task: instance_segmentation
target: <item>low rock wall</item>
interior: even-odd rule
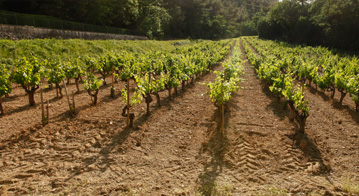
[[[38,38],[42,39],[47,38],[70,39],[74,39],[97,40],[105,40],[109,39],[124,40],[147,40],[147,37],[143,36],[128,35],[122,34],[110,34],[104,33],[88,32],[80,31],[66,30],[56,29],[40,28],[29,26],[6,25],[0,24],[0,39],[9,39],[13,40],[24,39],[34,39]]]

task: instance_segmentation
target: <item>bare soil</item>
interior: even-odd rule
[[[68,115],[67,97],[56,99],[56,90],[45,90],[44,99],[50,101],[50,123],[43,128],[41,124],[41,109],[39,103],[34,107],[28,107],[28,97],[20,87],[16,88],[9,98],[3,98],[6,115],[0,118],[0,195],[52,195],[66,194],[75,195],[215,195],[255,195],[272,190],[285,190],[294,195],[303,195],[311,193],[345,195],[343,184],[348,179],[359,182],[359,117],[349,96],[344,99],[344,106],[338,106],[339,94],[331,101],[328,93],[308,87],[306,91],[306,97],[310,102],[310,115],[307,121],[306,134],[297,134],[298,125],[289,121],[288,116],[289,111],[283,101],[278,102],[256,76],[250,64],[245,62],[245,70],[243,88],[234,94],[226,109],[226,130],[222,134],[218,125],[218,111],[206,94],[208,88],[200,83],[214,81],[215,75],[211,73],[196,79],[194,83],[187,85],[169,100],[167,91],[160,93],[162,107],[156,106],[155,98],[151,105],[151,116],[146,116],[146,102],[133,108],[136,117],[133,128],[126,128],[126,119],[121,116],[123,105],[119,89],[124,87],[123,81],[116,84],[116,98],[110,98],[110,85],[102,87],[99,93],[99,104],[92,107],[90,97],[85,91],[75,95],[77,114],[73,119]],[[70,92],[76,89],[73,80],[69,87]],[[35,96],[35,100],[40,103],[39,90]]]

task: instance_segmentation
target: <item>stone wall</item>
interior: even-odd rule
[[[147,40],[147,37],[143,36],[139,36],[119,34],[111,34],[103,33],[87,32],[81,31],[65,30],[55,29],[41,28],[29,26],[6,25],[0,24],[0,39],[9,39],[13,40],[24,39],[34,39],[38,38],[42,39],[47,38],[70,39],[74,39],[97,40],[105,40],[109,39],[124,40]]]

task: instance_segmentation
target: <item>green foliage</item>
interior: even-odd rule
[[[305,116],[309,116],[309,109],[308,105],[309,101],[304,99],[304,94],[303,92],[304,88],[302,87],[298,87],[298,86],[294,88],[293,85],[293,79],[290,77],[286,77],[285,80],[285,88],[282,92],[283,96],[289,101],[293,102],[297,111],[300,112],[301,115]]]
[[[110,27],[116,27],[133,30],[124,32],[127,34],[134,31],[152,38],[158,39],[164,36],[168,38],[186,38],[219,39],[239,36],[240,27],[242,22],[251,20],[257,25],[256,13],[267,13],[276,0],[188,0],[184,1],[174,0],[93,0],[89,1],[69,0],[44,1],[34,0],[28,0],[24,2],[7,0],[4,0],[0,2],[0,7],[6,10],[16,11],[21,13],[40,14],[47,16],[39,16],[35,23],[41,23],[47,28],[47,18],[58,20],[48,16],[56,17],[65,20],[81,22],[86,24],[72,23],[62,23],[68,28],[75,28],[79,30],[91,31],[87,24],[94,24],[104,26],[98,31],[104,31]],[[59,29],[64,28],[55,22],[53,24]],[[35,22],[31,20],[29,22],[31,26]],[[252,33],[254,28],[250,26]],[[243,26],[247,26],[245,22]]]
[[[143,95],[147,95],[152,93],[156,93],[161,91],[165,89],[165,86],[167,82],[168,77],[162,73],[160,77],[156,79],[154,76],[151,76],[151,81],[149,75],[151,74],[145,74],[145,76],[143,77],[135,76],[135,78],[137,85],[136,92],[141,94]]]
[[[0,73],[0,98],[5,95],[8,94],[10,94],[12,90],[11,87],[10,76],[10,72],[6,67],[4,64],[0,64],[0,70],[3,70]]]
[[[262,17],[258,23],[258,31],[260,37],[270,39],[279,39],[302,44],[311,44],[309,45],[319,44],[338,48],[342,49],[357,50],[359,49],[359,26],[357,22],[359,18],[358,14],[359,10],[359,2],[356,0],[346,0],[348,1],[334,0],[329,1],[323,0],[310,1],[308,0],[283,0],[282,2],[278,2],[270,11],[267,15]]]
[[[336,87],[341,90],[347,90],[348,88],[349,80],[349,76],[344,73],[345,72],[339,72],[339,71],[334,73],[334,82]]]
[[[353,75],[350,79],[349,77],[348,84],[348,90],[350,94],[351,97],[356,104],[359,104],[359,74],[354,76]]]
[[[159,78],[153,77],[155,76],[150,73],[146,73],[143,77],[136,75],[135,78],[137,85],[133,96],[130,101],[131,106],[142,103],[141,102],[143,97],[149,96],[151,94],[155,94],[165,89],[165,87],[168,81],[168,76],[163,74],[161,74]],[[127,89],[122,91],[122,96],[124,104],[125,103],[127,103]]]
[[[270,63],[270,59],[269,61],[263,62],[259,67],[257,71],[259,78],[264,80],[268,83],[266,84],[271,84],[273,83],[273,79],[280,75],[280,71],[279,66],[278,64],[274,64]]]
[[[223,41],[219,42],[209,42],[199,43],[194,46],[181,48],[176,49],[173,53],[153,52],[142,55],[125,54],[120,57],[122,66],[122,69],[117,77],[124,81],[134,78],[137,84],[137,86],[134,93],[130,99],[130,105],[133,106],[141,103],[143,98],[148,99],[151,94],[155,94],[166,89],[170,90],[179,86],[181,82],[188,80],[208,69],[211,61],[217,60],[218,61],[224,57],[228,53],[229,47],[222,47],[225,45]],[[124,103],[127,103],[127,87],[122,90],[122,98]],[[230,72],[228,67],[228,71],[235,77],[239,73]]]
[[[16,64],[12,75],[13,81],[17,82],[16,83],[21,85],[24,90],[28,93],[30,106],[34,106],[35,104],[34,95],[35,91],[39,88],[41,80],[41,76],[42,77],[44,72],[43,68],[38,61],[36,57],[31,57],[29,60],[25,57],[21,58]]]
[[[98,67],[98,63],[96,58],[92,57],[85,57],[84,60],[86,64],[86,70],[93,73],[94,71],[95,73],[95,69],[96,71]]]
[[[133,60],[127,61],[124,65],[123,69],[121,71],[119,76],[118,76],[121,80],[126,81],[128,79],[129,79],[138,73],[140,73],[139,72],[141,68],[141,62],[136,61],[135,62],[133,58]]]
[[[315,67],[315,66],[312,61],[307,62],[303,59],[299,58],[300,59],[295,59],[295,61],[293,65],[294,66],[293,69],[295,70],[293,70],[298,79],[302,81],[306,81],[307,79],[311,81],[312,81],[314,76],[311,74],[314,73]]]
[[[156,38],[162,38],[164,35],[164,28],[163,28],[169,21],[171,17],[165,8],[161,6],[161,1],[159,0],[153,0],[149,1],[145,0],[142,0],[139,2],[140,6],[140,17],[139,26],[140,32],[145,35],[149,38],[151,39]]]
[[[130,106],[132,107],[136,105],[140,104],[143,98],[143,96],[140,90],[139,92],[139,89],[137,89],[132,97],[131,99],[130,97]],[[127,94],[128,90],[125,88],[121,90],[121,94],[123,103],[127,104]]]
[[[74,79],[78,78],[83,75],[84,71],[82,67],[79,59],[76,59],[71,62],[66,63],[64,68],[65,74],[67,78],[74,78]]]
[[[335,79],[333,74],[333,70],[331,68],[327,67],[323,69],[323,72],[319,72],[317,76],[316,81],[318,85],[321,89],[326,90],[334,85],[334,79]]]
[[[238,90],[239,88],[239,82],[242,81],[241,76],[243,72],[242,70],[243,68],[241,65],[240,54],[240,50],[237,46],[234,50],[233,55],[231,58],[223,63],[223,71],[214,71],[214,72],[217,76],[214,82],[213,83],[205,84],[203,85],[207,85],[210,89],[207,93],[215,104],[215,105],[219,106],[226,102],[230,100],[231,98],[232,93]]]
[[[28,92],[28,90],[29,92],[31,87],[37,88],[40,84],[41,78],[43,74],[43,69],[42,71],[41,66],[37,59],[38,58],[33,57],[29,59],[25,57],[24,57],[16,63],[13,73],[12,77],[14,81],[18,84],[22,85],[24,89]]]
[[[207,93],[215,104],[218,106],[219,106],[228,101],[231,99],[231,94],[237,90],[239,89],[238,82],[238,80],[233,80],[225,81],[223,77],[217,77],[214,83],[210,83],[206,85],[210,88],[210,91],[208,92]],[[216,74],[222,76],[224,75],[224,72],[219,72],[215,71]]]
[[[252,21],[247,21],[243,22],[240,26],[240,35],[243,36],[250,36],[257,35],[257,29],[256,24]]]
[[[358,89],[358,81],[359,67],[358,58],[343,54],[339,55],[323,47],[308,47],[294,46],[283,42],[265,41],[257,39],[253,37],[248,37],[244,39],[251,43],[262,57],[257,57],[251,53],[251,50],[248,45],[244,42],[245,50],[248,54],[248,58],[255,66],[260,77],[269,81],[276,83],[270,88],[276,95],[279,92],[282,82],[280,74],[290,73],[304,84],[306,80],[313,82],[323,90],[333,91],[332,96],[333,96],[337,88],[341,93],[341,102],[348,92],[357,106],[357,110],[359,110]],[[291,61],[287,60],[288,63],[277,63],[283,61],[278,59],[294,59]],[[306,110],[302,103],[297,105],[300,106]],[[259,65],[255,64],[259,61]],[[255,59],[262,59],[258,61]]]
[[[48,63],[44,62],[47,64],[48,68],[46,71],[46,77],[48,82],[52,84],[60,84],[65,78],[65,67],[64,63],[58,62],[50,62]]]
[[[357,22],[359,19],[358,13],[359,11],[359,2],[356,0],[348,0],[344,1],[338,0],[325,1],[321,0],[316,0],[312,5],[310,9],[312,13],[312,18],[313,24],[321,28],[323,37],[321,39],[323,43],[336,47],[346,49],[350,49],[359,50],[359,26]]]
[[[83,85],[90,95],[95,98],[94,103],[96,103],[98,91],[103,82],[93,74],[99,72],[104,79],[111,74],[113,69],[115,77],[125,81],[136,78],[137,86],[134,97],[131,100],[132,105],[138,104],[144,95],[155,94],[166,89],[170,90],[179,86],[181,82],[195,77],[209,70],[211,66],[221,60],[228,52],[231,44],[234,41],[227,40],[215,42],[213,41],[199,41],[194,42],[186,41],[178,41],[160,42],[148,41],[139,43],[130,41],[124,43],[133,46],[126,51],[116,52],[104,52],[97,55],[90,55],[90,53],[86,53],[80,58],[74,58],[66,54],[60,59],[66,59],[66,61],[59,61],[58,55],[47,58],[39,63],[36,57],[32,57],[29,61],[26,57],[18,61],[15,67],[13,76],[14,80],[23,86],[27,92],[32,92],[32,95],[39,86],[41,77],[46,76],[48,83],[56,84],[60,84],[65,77],[70,78],[75,78],[78,86],[78,78],[87,72]],[[147,49],[149,48],[154,49],[143,53],[133,50],[135,45]],[[54,39],[48,40],[48,44],[56,45],[59,41]],[[230,75],[234,77],[236,74],[227,70]],[[97,47],[97,41],[92,42],[92,44]],[[176,47],[174,47],[175,43],[183,43]],[[57,86],[59,89],[61,95],[61,86]],[[31,46],[37,44],[29,42]],[[122,93],[127,93],[125,88]],[[126,95],[122,97],[126,100]],[[36,53],[41,51],[33,51]]]
[[[300,52],[295,49],[291,50],[285,46],[281,46],[280,44],[276,43],[271,44],[269,41],[261,41],[254,38],[246,38],[255,48],[262,57],[256,57],[256,55],[250,54],[254,52],[249,48],[248,44],[244,44],[245,50],[252,59],[252,63],[257,63],[257,75],[271,85],[269,88],[273,94],[279,97],[284,97],[289,103],[293,104],[294,108],[303,119],[309,116],[308,100],[304,100],[304,87],[295,86],[293,76],[297,76],[298,79],[309,78],[314,68],[306,64],[303,59],[294,58],[291,52],[296,54]],[[257,58],[264,58],[259,61],[254,60]],[[319,79],[323,79],[323,77],[319,77]]]
[[[86,79],[84,81],[83,86],[85,90],[90,91],[95,91],[99,90],[100,86],[102,85],[103,81],[102,79],[98,79],[93,73],[89,73],[87,74],[86,75]]]
[[[280,36],[280,30],[279,25],[278,25],[272,20],[271,20],[269,16],[263,16],[263,17],[259,19],[257,28],[258,34],[260,37],[270,39],[274,39]]]
[[[110,75],[114,73],[111,73],[120,67],[118,59],[114,54],[109,53],[97,59],[96,62],[91,61],[90,63],[90,67],[93,69],[96,69],[102,76],[104,80],[105,85],[106,83],[105,78]]]
[[[309,106],[308,108],[309,101],[304,99],[304,87],[297,87],[294,94],[293,98],[292,98],[295,104],[296,109],[301,112],[301,115],[305,116],[309,116]]]
[[[81,68],[85,69],[86,61],[89,58],[97,59],[104,56],[109,53],[116,54],[117,60],[129,53],[144,54],[155,51],[160,51],[171,52],[177,48],[181,48],[197,44],[196,41],[187,41],[183,40],[169,41],[153,41],[149,40],[145,41],[135,40],[96,40],[92,41],[72,39],[71,40],[49,39],[35,39],[33,40],[19,40],[15,41],[11,40],[0,40],[0,62],[11,65],[15,64],[18,60],[21,60],[23,56],[27,57],[34,56],[40,61],[44,59],[55,61],[64,60],[72,62],[79,61],[78,64],[81,65]],[[185,44],[178,46],[174,45],[177,42],[181,42]]]
[[[283,90],[285,90],[286,84],[286,76],[282,74],[278,75],[277,77],[273,78],[273,85],[269,87],[270,91],[275,95],[278,97],[284,96],[283,95]]]

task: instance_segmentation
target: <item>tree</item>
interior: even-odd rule
[[[282,32],[280,26],[273,21],[269,16],[265,16],[258,20],[258,28],[257,26],[259,37],[269,39],[276,39],[276,38],[281,36]]]
[[[126,28],[135,29],[136,27],[136,21],[138,20],[139,16],[139,1],[137,0],[111,0],[113,1],[111,4],[112,12],[110,13],[110,17],[112,22],[112,26]]]
[[[272,39],[279,39],[296,43],[312,45],[322,45],[329,46],[341,49],[354,50],[359,50],[359,27],[358,23],[359,19],[359,1],[355,0],[349,0],[345,1],[337,0],[284,0],[278,3],[268,12],[269,13],[258,22],[258,29],[260,37]]]
[[[156,38],[162,38],[164,35],[164,26],[169,22],[170,18],[170,16],[165,8],[162,7],[162,0],[143,0],[139,1],[139,11],[138,30],[143,34],[144,34],[151,39],[155,37]]]
[[[313,4],[310,10],[312,14],[312,20],[314,24],[322,29],[324,36],[323,43],[327,45],[331,45],[338,48],[344,49],[359,50],[359,14],[359,1],[355,0],[348,0],[344,1],[338,0],[330,0],[326,1],[320,0],[316,0]]]
[[[300,18],[307,17],[308,15],[308,11],[309,5],[305,4],[304,5],[304,1],[294,0],[285,0],[283,1],[284,2],[278,3],[273,7],[269,13],[271,20],[272,20],[281,27],[282,36],[287,40],[292,41],[296,40],[296,26]]]
[[[220,0],[165,0],[165,6],[171,16],[171,20],[166,30],[166,34],[171,37],[176,37],[180,36],[184,38],[190,37],[193,38],[218,39],[222,38],[238,36],[238,29],[240,20],[242,17],[242,13],[238,4],[232,0],[228,1]]]
[[[25,13],[47,15],[57,17],[61,19],[110,27],[115,27],[126,28],[137,31],[142,35],[146,35],[150,38],[192,38],[219,39],[238,36],[239,27],[242,22],[252,20],[256,13],[261,12],[267,13],[277,0],[54,0],[50,1],[46,0],[29,0],[23,1],[5,0],[1,0],[0,3],[1,8],[6,10]]]

